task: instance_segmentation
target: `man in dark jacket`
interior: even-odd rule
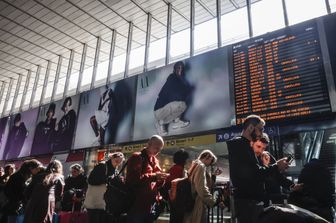
[[[185,120],[183,116],[191,103],[191,99],[193,90],[193,86],[188,82],[185,76],[184,68],[184,64],[181,60],[174,65],[174,69],[173,73],[168,76],[167,80],[161,89],[154,107],[154,114],[157,122],[156,125],[157,130],[160,135],[168,135],[168,128],[170,124],[173,129],[183,128],[189,125],[191,123],[187,120]]]
[[[234,189],[234,194],[235,214],[240,223],[246,223],[255,222],[258,215],[262,210],[263,206],[263,199],[264,191],[263,184],[265,177],[277,171],[277,169],[282,170],[286,169],[288,165],[285,158],[279,160],[273,165],[269,167],[264,167],[259,164],[251,145],[251,141],[254,141],[262,136],[265,121],[258,116],[254,115],[250,115],[246,119],[243,124],[242,136],[227,142],[229,154],[230,174],[231,182]]]

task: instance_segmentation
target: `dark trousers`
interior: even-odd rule
[[[263,212],[263,202],[261,202],[253,200],[243,199],[239,199],[235,198],[234,201],[235,215],[237,218],[239,223],[258,223],[258,219],[259,215]]]
[[[170,203],[170,221],[168,222],[173,223],[182,223],[184,218],[184,213],[181,208],[175,207],[177,206],[173,204],[175,203]]]
[[[89,220],[89,223],[105,223],[106,221],[106,215],[105,210],[99,209],[87,209],[88,216]]]

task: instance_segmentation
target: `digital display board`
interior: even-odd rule
[[[233,63],[234,85],[236,117],[236,124],[241,124],[246,116],[250,114],[256,114],[267,120],[272,120],[293,118],[331,112],[331,107],[329,98],[326,78],[323,63],[318,30],[315,22],[310,22],[281,30],[233,45]]]

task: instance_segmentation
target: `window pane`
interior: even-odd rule
[[[172,33],[170,43],[170,62],[180,59],[180,58],[189,56],[190,52],[190,24],[187,20],[174,10],[172,12],[172,23],[171,27],[172,29]],[[188,8],[190,5],[189,3]],[[188,4],[187,2],[186,5]]]
[[[117,35],[116,40],[116,42],[115,55],[113,59],[112,70],[112,75],[116,75],[119,74],[124,73],[125,69],[126,55],[127,42],[127,38],[124,37],[120,35]],[[116,46],[120,46],[123,48],[118,47]]]
[[[110,47],[110,42],[106,41],[101,41],[100,53],[99,55],[97,71],[95,79],[95,82],[106,82],[108,66],[109,57]],[[95,83],[95,87],[100,85]]]
[[[44,104],[50,101],[52,95],[53,87],[55,82],[55,78],[57,66],[57,62],[52,62],[54,63],[51,63],[50,71],[47,86],[44,97],[43,101],[43,105]]]
[[[68,89],[68,94],[71,95],[75,93],[73,92],[76,92],[78,81],[80,66],[81,60],[81,56],[82,52],[79,53],[77,52],[74,53],[74,58],[72,70],[70,77]]]
[[[194,45],[196,53],[200,53],[214,48],[217,46],[217,19],[213,19],[195,26],[195,33],[194,31],[195,39]]]
[[[89,89],[92,78],[93,68],[94,62],[95,48],[95,44],[94,47],[90,47],[88,46],[86,54],[85,64],[82,76],[80,91],[84,91]]]
[[[286,0],[286,4],[289,22],[290,25],[294,24],[317,17],[321,16],[327,13],[325,4],[325,0],[308,0],[310,1],[304,0]]]
[[[254,36],[257,36],[261,34],[282,28],[285,26],[283,12],[282,1],[280,0],[262,0],[251,5],[252,23]]]
[[[132,46],[130,54],[129,70],[129,74],[133,74],[143,70],[145,51],[146,37],[146,33],[139,29],[135,27],[133,29],[133,33],[132,38],[133,36],[132,42]],[[147,26],[142,26],[142,30],[146,30]]]
[[[248,24],[247,11],[246,6],[242,8],[238,9],[229,13],[222,15],[221,20],[222,37],[223,45],[227,45],[231,43],[237,42],[237,41],[245,39],[249,37]]]
[[[160,39],[150,43],[149,52],[148,65],[149,63],[148,67],[156,67],[161,66],[165,64],[166,46],[166,38],[161,38],[163,39]]]
[[[165,64],[166,48],[166,44],[167,26],[166,28],[167,22],[167,16],[165,16],[161,21],[163,22],[161,23],[160,23],[154,19],[152,19],[152,25],[151,32],[152,36],[151,37],[151,41],[149,47],[148,65],[148,69],[151,69],[155,67],[164,66]],[[167,8],[162,11],[167,12]],[[159,39],[155,39],[153,36],[157,37]]]
[[[46,71],[46,67],[41,67],[40,74],[37,87],[35,94],[34,101],[34,107],[39,104],[41,97],[43,87],[45,76]]]
[[[330,5],[331,9],[331,12],[335,12],[336,10],[336,0],[329,0]]]
[[[63,59],[63,60],[59,77],[58,83],[56,88],[56,92],[55,99],[58,99],[63,97],[64,90],[66,77],[68,64],[69,61],[67,59]]]
[[[23,110],[26,110],[28,107],[25,106],[29,106],[30,101],[32,94],[32,90],[34,83],[36,72],[36,70],[32,70],[31,72],[30,81],[29,79],[29,84],[28,88],[27,93],[25,96],[25,101],[23,106]]]
[[[183,56],[189,55],[190,51],[190,30],[189,28],[187,29],[176,33],[171,36],[171,51],[170,49],[171,61],[172,61],[178,57],[180,58],[180,56],[185,57]]]

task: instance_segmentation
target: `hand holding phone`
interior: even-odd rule
[[[286,160],[289,164],[293,161],[293,157],[292,156],[288,156]]]

